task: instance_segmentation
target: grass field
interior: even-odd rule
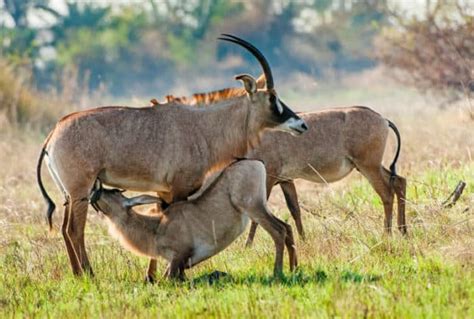
[[[45,207],[35,183],[35,164],[44,134],[12,127],[3,122],[0,135],[0,317],[222,317],[226,318],[253,317],[298,318],[302,317],[443,318],[474,318],[474,160],[474,122],[456,107],[439,112],[428,99],[420,97],[410,90],[379,89],[370,93],[357,88],[353,90],[314,97],[318,105],[345,104],[350,101],[360,104],[368,104],[396,122],[402,134],[403,144],[399,172],[408,178],[408,196],[407,215],[410,236],[404,239],[397,231],[389,238],[382,233],[383,217],[381,202],[365,180],[356,172],[341,182],[329,185],[315,185],[304,182],[297,182],[308,238],[304,243],[298,240],[299,268],[295,273],[289,273],[285,258],[285,277],[278,280],[271,278],[274,250],[271,238],[260,229],[252,249],[244,249],[245,235],[221,254],[187,272],[189,280],[183,283],[160,281],[154,285],[145,285],[142,281],[147,261],[124,250],[108,236],[101,217],[91,209],[86,233],[86,242],[96,274],[95,278],[73,278],[59,229],[62,215],[60,208],[55,217],[55,230],[50,233],[44,220]],[[444,208],[442,204],[460,179],[468,183],[464,193],[453,208]],[[275,189],[270,201],[270,208],[280,217],[290,220],[279,189]],[[205,276],[215,270],[228,272],[231,276],[211,284]],[[63,202],[49,177],[46,184],[58,204]],[[391,142],[386,152],[387,160],[392,158],[394,137],[390,137]],[[306,110],[311,108],[309,96],[303,103]],[[161,260],[159,268],[166,267]]]

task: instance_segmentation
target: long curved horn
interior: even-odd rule
[[[230,34],[221,34],[221,37],[217,38],[220,40],[232,42],[241,46],[245,48],[249,51],[256,57],[260,64],[262,68],[266,78],[267,89],[274,89],[274,83],[272,74],[270,66],[268,62],[262,53],[254,46],[248,42],[242,39]]]

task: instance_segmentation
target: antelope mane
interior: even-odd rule
[[[203,93],[196,93],[189,97],[184,96],[178,97],[171,95],[166,95],[166,103],[160,103],[154,97],[150,102],[153,106],[168,104],[181,104],[194,106],[198,107],[202,107],[221,102],[222,101],[227,100],[245,95],[248,92],[243,88],[227,88],[219,90]],[[257,80],[257,88],[265,88],[265,77],[263,73]]]

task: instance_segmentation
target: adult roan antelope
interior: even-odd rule
[[[309,131],[302,136],[297,138],[277,132],[269,131],[264,134],[260,144],[245,156],[251,159],[259,159],[264,162],[267,170],[267,191],[269,196],[273,187],[279,184],[284,194],[287,205],[295,221],[299,236],[305,238],[294,180],[302,179],[317,183],[329,183],[337,181],[348,175],[354,168],[364,175],[382,200],[385,216],[384,226],[387,233],[391,233],[394,193],[397,197],[398,214],[397,215],[398,227],[402,234],[407,234],[405,207],[406,179],[396,174],[396,163],[399,156],[401,144],[399,132],[395,124],[369,108],[361,106],[337,108],[307,113],[297,113],[308,123]],[[207,107],[223,100],[244,94],[240,88],[228,88],[213,96],[196,96],[192,99],[169,96],[165,97],[169,102],[174,101],[200,107]],[[395,156],[388,171],[382,164],[389,128],[395,132],[398,144]],[[253,222],[246,245],[251,245],[258,225]],[[265,76],[260,76],[257,82],[259,88],[265,87]],[[152,104],[157,105],[156,100],[151,100]]]
[[[294,180],[302,179],[317,183],[330,183],[340,180],[345,177],[355,168],[367,179],[382,201],[385,215],[384,226],[387,233],[391,233],[394,194],[396,194],[398,211],[397,218],[399,231],[403,234],[407,233],[405,214],[406,179],[396,174],[396,164],[399,156],[401,144],[400,135],[398,130],[394,123],[384,118],[379,114],[367,107],[356,106],[343,108],[334,108],[322,111],[298,114],[308,123],[309,129],[300,139],[295,139],[273,132],[269,132],[263,135],[260,145],[255,149],[250,151],[246,157],[261,159],[265,163],[267,171],[267,188],[269,196],[273,186],[279,184],[283,192],[288,207],[294,219],[299,235],[304,239],[304,233]],[[395,132],[398,144],[395,157],[387,170],[382,163],[389,127]],[[248,236],[247,245],[251,245],[256,232],[257,224],[253,222]]]
[[[171,278],[184,279],[184,270],[193,266],[215,255],[224,249],[243,233],[250,219],[262,225],[269,233],[274,241],[276,251],[274,269],[274,276],[282,275],[284,250],[285,244],[289,253],[290,271],[297,266],[296,252],[291,227],[270,213],[266,204],[266,174],[264,165],[258,160],[240,160],[230,165],[207,182],[192,199],[174,203],[161,212],[154,208],[146,216],[133,212],[132,206],[161,202],[159,198],[146,195],[130,198],[123,196],[121,191],[103,189],[99,183],[92,193],[90,201],[96,210],[103,212],[109,225],[109,232],[120,241],[124,247],[138,254],[153,258],[164,257],[169,263],[165,276]]]
[[[261,132],[269,127],[298,134],[307,130],[306,123],[279,99],[275,90],[270,66],[261,52],[248,42],[231,35],[223,35],[219,39],[237,44],[251,52],[260,63],[267,80],[267,89],[258,89],[254,78],[248,75],[235,76],[244,83],[246,94],[223,101],[205,109],[198,109],[184,104],[171,106],[134,108],[130,107],[102,107],[70,114],[59,121],[44,143],[37,165],[37,178],[41,192],[48,205],[47,216],[50,226],[55,205],[45,190],[41,178],[41,164],[46,155],[50,173],[66,198],[62,231],[73,272],[76,276],[86,272],[93,274],[85,248],[84,235],[88,204],[87,199],[97,177],[109,186],[132,190],[157,192],[166,204],[185,199],[200,187],[207,172],[226,165],[235,159],[243,157],[259,140]]]

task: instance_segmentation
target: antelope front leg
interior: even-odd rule
[[[149,265],[147,271],[145,278],[145,282],[147,283],[151,283],[152,284],[156,282],[156,278],[157,260],[155,259],[150,259]]]
[[[302,223],[301,216],[301,212],[298,200],[296,189],[293,181],[288,182],[283,182],[279,184],[284,194],[285,200],[292,216],[295,222],[298,233],[302,240],[305,240],[305,234]]]

